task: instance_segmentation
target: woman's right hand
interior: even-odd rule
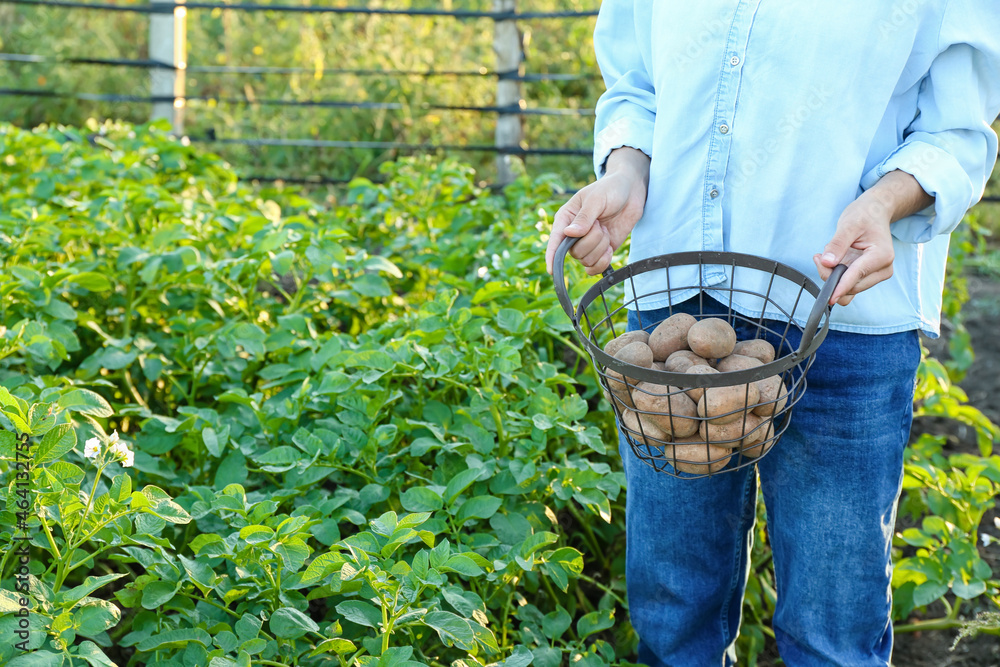
[[[649,175],[649,157],[637,149],[623,147],[612,151],[607,160],[605,175],[578,191],[555,215],[546,253],[546,265],[548,273],[552,274],[552,263],[556,249],[566,236],[582,238],[570,249],[570,254],[581,262],[589,275],[600,274],[610,265],[613,254],[624,242],[642,215],[646,199]]]

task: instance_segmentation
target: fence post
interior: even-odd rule
[[[152,103],[151,120],[165,118],[171,122],[174,135],[184,135],[184,107],[186,63],[186,8],[182,6],[185,0],[151,0],[154,12],[150,14],[149,31],[149,59],[170,66],[151,69],[151,96],[163,99]]]
[[[524,70],[523,43],[516,21],[512,19],[495,20],[494,35],[494,50],[496,54],[496,69],[499,74],[495,105],[502,108],[524,108],[521,80],[505,78],[504,74],[523,76]],[[498,114],[495,133],[495,146],[500,147],[520,147],[523,139],[523,117],[520,113],[502,112]],[[508,154],[498,154],[496,159],[497,173],[497,184],[503,187],[515,179],[515,172],[512,168],[512,162],[518,157]],[[517,0],[493,0],[493,12],[501,13],[516,12]]]

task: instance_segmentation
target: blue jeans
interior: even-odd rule
[[[749,566],[759,478],[763,493],[778,596],[773,628],[782,660],[791,667],[888,665],[892,646],[891,605],[891,542],[902,479],[903,451],[908,439],[920,345],[917,331],[886,335],[867,335],[830,331],[808,373],[805,394],[793,408],[788,428],[774,447],[754,465],[700,479],[682,479],[658,472],[637,458],[621,435],[619,447],[626,475],[626,578],[631,620],[640,638],[638,662],[655,667],[700,667],[736,664],[735,646]],[[647,330],[670,314],[667,309],[642,312],[642,324]],[[674,306],[673,312],[699,313],[696,299]],[[628,330],[639,329],[637,315],[630,310]],[[793,329],[787,342],[797,348],[800,335]],[[710,303],[723,314],[726,308],[705,297],[706,313]],[[739,338],[753,337],[753,327],[739,331]],[[771,322],[771,328],[783,331],[784,326]]]

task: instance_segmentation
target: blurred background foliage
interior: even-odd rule
[[[378,74],[387,71],[494,71],[493,20],[439,17],[232,11],[193,9],[188,12],[188,67],[219,66],[303,68],[292,73],[189,73],[187,95],[247,100],[242,104],[190,101],[186,114],[186,133],[193,138],[214,134],[218,137],[390,141],[414,144],[493,145],[496,113],[425,109],[423,105],[485,106],[493,103],[497,80],[495,76],[410,75]],[[0,4],[0,51],[6,53],[139,60],[147,58],[148,17],[143,14]],[[603,89],[592,48],[593,17],[518,21],[524,42],[526,74],[556,73],[584,75],[577,80],[525,81],[522,90],[529,107],[591,109]],[[245,175],[322,176],[327,178],[374,177],[379,163],[399,156],[393,150],[212,146]],[[77,64],[0,62],[0,88],[149,96],[149,73],[146,69]],[[149,104],[134,102],[105,102],[29,97],[5,97],[0,119],[27,127],[56,122],[80,127],[90,117],[142,123],[148,120]],[[592,143],[593,116],[537,116],[526,116],[525,135],[528,147],[588,148]],[[479,0],[465,1],[394,0],[368,3],[334,0],[333,6],[492,11],[492,3]],[[593,173],[587,157],[531,157],[526,167],[532,172],[554,172],[568,182],[586,181]],[[322,100],[398,104],[400,108],[382,109],[269,106],[253,101],[276,100]],[[593,11],[600,5],[596,0],[538,0],[520,3],[518,11]],[[465,151],[458,156],[490,181],[494,154]],[[375,75],[341,74],[345,70],[375,70]]]

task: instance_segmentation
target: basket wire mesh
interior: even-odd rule
[[[634,456],[657,471],[678,477],[695,478],[716,475],[753,465],[769,452],[789,426],[792,410],[806,391],[806,375],[829,328],[830,296],[847,266],[838,265],[822,289],[799,271],[778,262],[750,255],[725,252],[692,252],[663,255],[640,261],[617,270],[609,270],[584,293],[575,309],[567,292],[564,277],[565,256],[577,239],[568,237],[559,245],[553,265],[557,296],[592,360],[605,394],[615,412],[617,424]],[[640,329],[651,333],[664,318],[650,319],[651,309],[669,317],[679,312],[675,302],[694,294],[697,308],[684,310],[698,320],[721,318],[741,334],[739,340],[764,339],[774,347],[774,360],[749,368],[700,374],[671,371],[627,363],[604,352],[607,342],[625,333],[627,311],[634,310]],[[708,391],[707,400],[725,393],[735,397],[736,407],[727,411],[691,414],[692,397],[698,401]],[[635,277],[643,275],[642,285],[650,285],[657,274],[662,275],[661,288],[643,292]],[[726,281],[709,285],[704,277],[725,271]],[[769,395],[761,397],[761,382],[770,383]],[[684,272],[697,277],[678,279],[676,275]],[[776,392],[773,377],[781,381]]]

